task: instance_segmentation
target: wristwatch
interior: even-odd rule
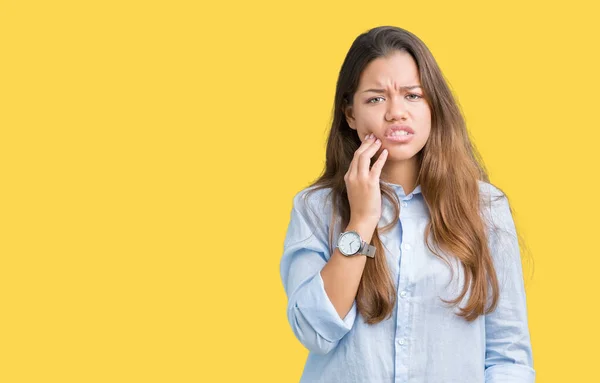
[[[343,255],[347,256],[360,255],[364,255],[371,258],[374,258],[376,248],[364,241],[356,231],[347,231],[340,234],[337,241],[337,247]]]

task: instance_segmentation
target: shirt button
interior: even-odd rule
[[[410,244],[405,243],[403,246],[405,250],[410,250],[411,247]]]
[[[407,207],[408,203],[407,205],[407,202],[402,202],[401,206],[403,207]]]
[[[398,340],[398,344],[400,345],[404,345],[406,343],[406,339],[404,338],[402,338]]]
[[[403,298],[407,296],[407,292],[406,291],[402,291],[400,294],[401,297]]]

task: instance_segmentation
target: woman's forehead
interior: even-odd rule
[[[385,56],[375,59],[366,66],[360,77],[359,86],[378,89],[393,88],[391,89],[402,90],[402,88],[412,87],[420,85],[418,69],[411,55],[400,52],[390,57]]]

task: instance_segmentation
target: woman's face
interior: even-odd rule
[[[420,87],[419,74],[415,61],[409,53],[397,51],[385,57],[377,58],[368,64],[360,76],[358,88],[353,97],[353,105],[346,110],[346,119],[350,127],[356,131],[363,142],[366,135],[372,133],[381,140],[382,144],[378,151],[377,155],[384,149],[388,149],[388,161],[398,161],[410,159],[422,149],[426,143],[431,129],[431,119],[430,108],[423,96],[423,91]],[[407,135],[399,135],[393,132],[405,129],[411,132]]]

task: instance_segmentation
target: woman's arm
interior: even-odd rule
[[[366,256],[362,255],[346,257],[336,247],[334,253],[321,271],[321,276],[324,282],[326,292],[330,300],[341,318],[345,317],[350,310],[354,303],[366,261]],[[370,243],[374,230],[368,224],[351,222],[344,231],[354,230],[359,233],[362,239],[368,243]]]
[[[354,301],[346,314],[340,316],[325,289],[325,282],[321,275],[321,271],[327,265],[330,258],[328,239],[328,228],[323,225],[317,225],[315,212],[323,212],[324,207],[321,190],[310,195],[310,212],[308,201],[304,199],[304,192],[300,192],[294,197],[290,220],[284,243],[283,255],[280,264],[281,277],[288,298],[287,313],[289,323],[297,339],[310,351],[321,354],[327,353],[336,347],[342,337],[350,331],[356,317],[356,305]],[[344,259],[337,259],[338,265],[325,272],[328,288],[344,276],[339,267],[345,267]],[[361,267],[358,262],[348,265],[357,269]],[[335,289],[334,296],[345,289]],[[319,220],[326,222],[327,218]]]
[[[492,196],[492,219],[498,228],[490,233],[490,249],[492,253],[500,287],[499,303],[495,311],[485,316],[486,343],[485,374],[485,383],[503,383],[534,382],[535,376],[528,323],[526,302],[519,246],[514,223],[507,199],[503,197],[495,201],[501,194],[497,190]]]

